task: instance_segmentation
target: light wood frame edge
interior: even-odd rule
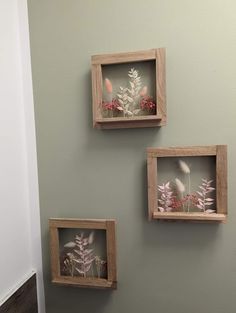
[[[154,213],[153,211],[153,219],[164,220],[177,220],[194,221],[198,221],[217,222],[226,222],[227,215],[226,214],[216,213],[201,213],[193,212],[189,213],[183,212],[159,212],[155,211]]]
[[[157,186],[157,162],[156,158],[152,157],[153,156],[148,156],[147,161],[147,170],[148,190],[148,217],[149,221],[151,221],[153,217],[154,208],[155,208],[157,201],[157,190],[156,192]]]
[[[58,278],[60,275],[59,253],[59,239],[58,228],[51,225],[50,224],[50,219],[49,221],[49,225],[50,241],[50,245],[51,263],[51,269],[52,281]]]
[[[217,213],[220,213],[227,214],[227,146],[225,145],[220,145],[216,146],[217,151],[216,154],[216,197],[217,209]]]
[[[115,288],[116,290],[117,284],[117,276],[116,257],[116,238],[115,225],[115,221],[111,221],[111,220],[106,222],[106,226],[107,236],[106,238],[107,242],[107,256],[108,270],[107,268],[108,274],[108,281],[113,284],[113,288]]]
[[[69,278],[60,276],[52,280],[52,283],[55,284],[59,285],[76,287],[80,288],[90,288],[109,289],[116,289],[116,282],[111,282],[105,279],[95,279],[91,280],[87,278],[85,279],[84,279],[81,277],[69,277]]]
[[[150,157],[156,157],[154,158],[161,157],[174,157],[195,156],[212,156],[216,155],[217,150],[217,146],[215,145],[211,145],[213,146],[183,146],[169,147],[151,148],[147,148],[147,152]]]
[[[162,126],[166,125],[167,112],[166,103],[166,64],[165,66],[166,55],[165,48],[159,48],[155,50],[156,52],[156,97],[157,109],[157,113],[161,114],[161,119],[158,125]]]
[[[91,58],[91,63],[94,65],[103,64],[101,65],[115,64],[144,61],[147,60],[155,60],[156,56],[156,49],[151,49],[147,50],[131,52],[128,52],[114,53],[98,55],[93,55]]]
[[[97,127],[98,128],[99,126],[97,122],[97,119],[101,118],[100,107],[101,109],[102,101],[102,73],[101,64],[92,64],[91,70],[92,74],[92,93],[93,113],[93,127]]]

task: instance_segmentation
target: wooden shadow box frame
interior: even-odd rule
[[[174,220],[212,222],[226,222],[227,214],[227,145],[215,145],[213,146],[204,146],[182,147],[158,148],[147,148],[147,165],[148,187],[148,216],[149,220]],[[216,196],[216,213],[196,212],[160,212],[158,209],[158,159],[168,157],[190,157],[192,156],[215,156],[216,160],[215,177],[216,175],[216,186],[215,190]]]
[[[52,282],[56,284],[63,285],[79,287],[95,288],[106,289],[116,289],[117,287],[116,253],[115,225],[115,220],[97,219],[76,219],[52,218],[49,220],[50,238],[51,262]],[[73,276],[62,275],[60,267],[60,254],[59,231],[61,229],[72,229],[100,230],[104,230],[106,234],[107,274],[107,278]]]
[[[92,72],[92,85],[93,107],[93,127],[100,129],[129,128],[162,126],[166,125],[166,103],[165,80],[165,48],[159,48],[157,49],[152,49],[144,51],[98,55],[91,56]],[[155,61],[156,91],[156,102],[157,106],[156,113],[152,115],[129,117],[113,117],[107,118],[102,117],[101,111],[102,101],[103,80],[102,65],[108,65],[138,62],[143,62],[145,61]]]

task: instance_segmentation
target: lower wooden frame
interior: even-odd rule
[[[66,286],[78,287],[89,288],[109,289],[116,289],[117,287],[117,282],[113,281],[109,281],[106,279],[98,278],[100,279],[94,279],[79,277],[59,277],[61,278],[56,278],[52,280],[52,283],[61,285]]]
[[[113,289],[117,289],[116,254],[115,225],[115,220],[93,219],[75,219],[51,218],[49,221],[50,234],[51,262],[52,279],[52,283],[67,286],[81,287],[88,288]],[[107,262],[107,279],[103,278],[85,277],[73,276],[75,277],[61,275],[60,265],[59,230],[63,228],[100,230],[106,230],[106,240]]]
[[[127,118],[98,118],[94,121],[94,127],[98,129],[108,129],[129,128],[136,128],[153,127],[165,125],[163,122],[160,114],[155,114],[157,115],[152,115],[143,117]]]
[[[164,212],[154,211],[153,214],[152,218],[158,220],[175,220],[194,221],[198,221],[213,222],[217,222],[221,223],[221,222],[225,223],[227,219],[227,215],[226,214],[214,213],[204,213],[192,212],[188,213],[182,212]]]

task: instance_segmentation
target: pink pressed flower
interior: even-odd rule
[[[209,198],[209,193],[216,189],[213,187],[211,187],[211,182],[212,184],[213,180],[202,179],[202,183],[199,187],[200,191],[197,191],[198,198],[197,199],[197,205],[196,205],[201,211],[206,212],[207,209],[209,214],[216,210],[211,210],[212,212],[209,211],[208,207],[214,204],[214,200],[213,198]]]
[[[144,86],[140,92],[140,96],[142,97],[146,96],[147,92],[147,86]]]
[[[148,96],[146,96],[142,98],[140,102],[140,106],[142,110],[155,111],[156,107],[156,105],[152,98]]]
[[[103,101],[102,104],[102,108],[105,110],[120,110],[120,108],[121,108],[119,103],[117,99],[113,98],[111,102],[109,102]]]
[[[105,86],[107,93],[112,93],[113,87],[111,81],[107,78],[105,78]]]
[[[160,196],[158,200],[158,210],[161,212],[171,212],[173,208],[172,206],[173,192],[171,191],[170,182],[166,182],[168,183],[163,183],[162,185],[158,185],[158,191]]]

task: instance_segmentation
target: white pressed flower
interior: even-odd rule
[[[170,182],[168,182],[165,184],[165,188],[168,189],[170,188]]]
[[[183,194],[185,191],[185,187],[183,183],[177,178],[175,178],[175,182],[178,190],[180,194]]]
[[[188,174],[190,174],[190,169],[186,162],[182,161],[184,160],[179,160],[179,164],[180,168],[183,172],[183,173]]]
[[[89,236],[88,239],[88,243],[91,244],[93,243],[94,239],[94,231],[92,231]]]
[[[157,185],[160,197],[158,200],[159,205],[158,208],[159,211],[162,212],[168,211],[169,213],[173,209],[171,205],[172,205],[172,197],[173,192],[171,190],[170,186],[170,182],[166,182],[168,183],[164,183],[161,185]]]
[[[215,212],[215,210],[209,209],[206,208],[210,206],[214,203],[214,199],[209,197],[208,194],[212,192],[215,188],[210,186],[210,185],[213,181],[214,180],[210,180],[202,179],[202,185],[198,186],[201,191],[197,191],[198,197],[198,202],[197,206],[200,210],[204,212],[211,213]]]
[[[74,248],[76,246],[75,242],[69,242],[65,244],[64,247],[67,248]]]
[[[216,210],[208,209],[204,211],[207,213],[214,213],[215,211]]]
[[[74,258],[75,258],[73,253],[67,253],[67,257],[68,256],[70,260],[74,260]]]
[[[129,82],[129,87],[123,88],[125,87],[120,87],[119,93],[117,93],[117,96],[121,109],[122,110],[118,109],[118,110],[123,112],[123,116],[126,117],[132,117],[130,116],[138,115],[140,111],[139,106],[140,89],[142,88],[141,78],[139,75],[138,71],[133,68],[132,67],[128,73],[129,79],[128,84]]]

